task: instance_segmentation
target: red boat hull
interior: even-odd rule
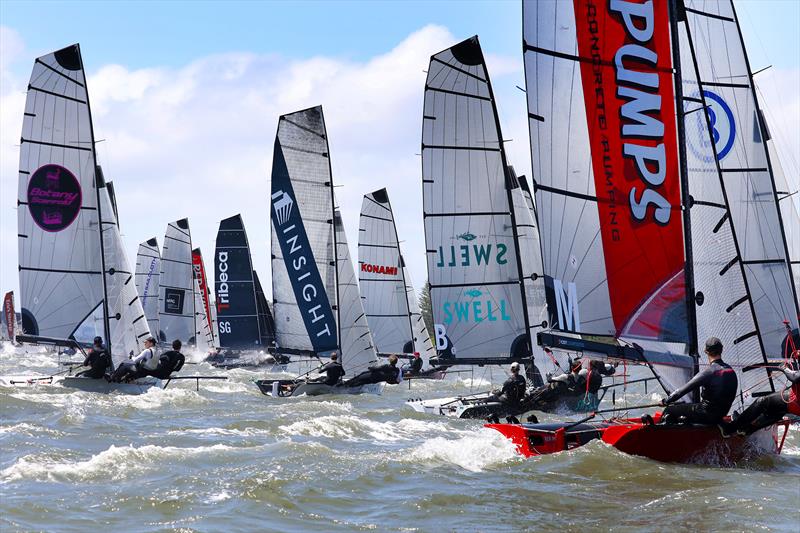
[[[592,440],[599,439],[626,453],[665,462],[729,465],[767,455],[780,453],[783,438],[788,430],[789,421],[782,421],[761,430],[747,437],[737,436],[723,439],[717,426],[697,426],[645,424],[639,419],[626,419],[592,424],[489,424],[485,426],[500,432],[515,444],[519,453],[527,457],[560,452],[581,446]],[[658,412],[654,418],[656,422],[661,418]],[[783,431],[781,436],[779,430],[782,426]]]

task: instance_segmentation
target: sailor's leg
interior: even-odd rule
[[[685,418],[687,419],[693,414],[694,408],[697,404],[676,403],[668,406],[664,409],[662,417],[663,423],[668,424],[674,424],[679,423],[681,418]]]
[[[784,401],[779,392],[777,392],[758,399],[759,407],[760,410],[756,417],[750,421],[747,425],[738,425],[739,419],[736,421],[739,429],[749,434],[771,425],[781,419],[788,411],[788,404]]]

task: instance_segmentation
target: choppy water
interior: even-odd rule
[[[199,392],[188,382],[136,396],[92,394],[53,386],[18,389],[0,387],[0,530],[86,531],[90,530],[145,531],[177,530],[194,531],[501,531],[544,530],[581,531],[600,529],[673,531],[692,530],[800,530],[800,429],[792,428],[782,456],[737,468],[667,465],[626,455],[597,442],[571,452],[529,459],[518,457],[509,442],[477,421],[452,420],[417,414],[402,405],[407,397],[434,397],[469,392],[469,375],[452,376],[444,382],[414,382],[411,392],[406,385],[387,388],[382,396],[273,399],[261,395],[251,381],[264,373],[235,369],[227,382],[203,382]],[[0,354],[0,374],[59,372],[54,354],[26,353],[6,347]],[[207,365],[186,366],[187,373],[223,374]],[[475,387],[489,388],[475,373]],[[642,393],[632,399],[647,400]]]

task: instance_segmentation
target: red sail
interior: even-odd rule
[[[5,323],[7,336],[8,340],[14,341],[15,337],[15,330],[14,332],[16,316],[15,316],[13,292],[7,292],[4,298],[2,311]]]
[[[192,259],[194,275],[198,282],[204,307],[205,313],[209,328],[209,331],[214,331],[214,327],[212,323],[212,316],[210,310],[210,302],[209,293],[205,269],[202,257],[201,250],[199,248],[192,250]]]
[[[684,274],[685,261],[675,113],[669,21],[666,1],[647,2],[612,0],[574,0],[578,48],[602,238],[612,314],[617,333],[669,340],[683,340],[687,338]]]

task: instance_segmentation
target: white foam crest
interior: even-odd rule
[[[471,472],[479,472],[490,467],[514,460],[521,460],[514,444],[496,431],[484,428],[477,431],[467,432],[456,432],[462,436],[455,439],[449,439],[442,437],[437,437],[427,440],[411,452],[411,459],[416,462],[422,461],[439,465],[453,464]]]
[[[210,401],[205,398],[194,390],[182,388],[174,388],[171,387],[167,389],[162,389],[158,387],[152,387],[142,394],[136,395],[107,395],[105,397],[115,404],[126,406],[141,410],[146,410],[159,409],[165,406],[174,406],[204,404]]]
[[[418,440],[419,438],[428,436],[433,432],[447,433],[448,429],[444,422],[412,419],[403,419],[396,421],[380,422],[351,415],[324,416],[295,422],[279,429],[287,434],[323,438],[333,438],[350,441],[392,442]]]
[[[38,436],[44,434],[59,436],[63,435],[63,432],[42,426],[28,423],[19,423],[17,424],[0,426],[0,435],[7,434],[23,434],[31,436]]]
[[[226,428],[215,427],[211,428],[199,428],[191,429],[171,430],[166,434],[181,436],[188,435],[209,436],[232,437],[250,437],[268,435],[272,436],[273,432],[263,429],[250,427],[242,429],[232,429]]]
[[[214,454],[237,449],[226,445],[217,444],[210,446],[204,446],[189,448],[149,445],[139,447],[129,446],[118,447],[113,445],[109,448],[86,460],[72,461],[54,461],[40,456],[30,455],[22,457],[9,467],[0,472],[0,482],[6,483],[24,479],[55,482],[62,481],[90,481],[98,478],[104,481],[124,479],[149,467],[157,466],[164,463],[176,463],[189,457]]]

